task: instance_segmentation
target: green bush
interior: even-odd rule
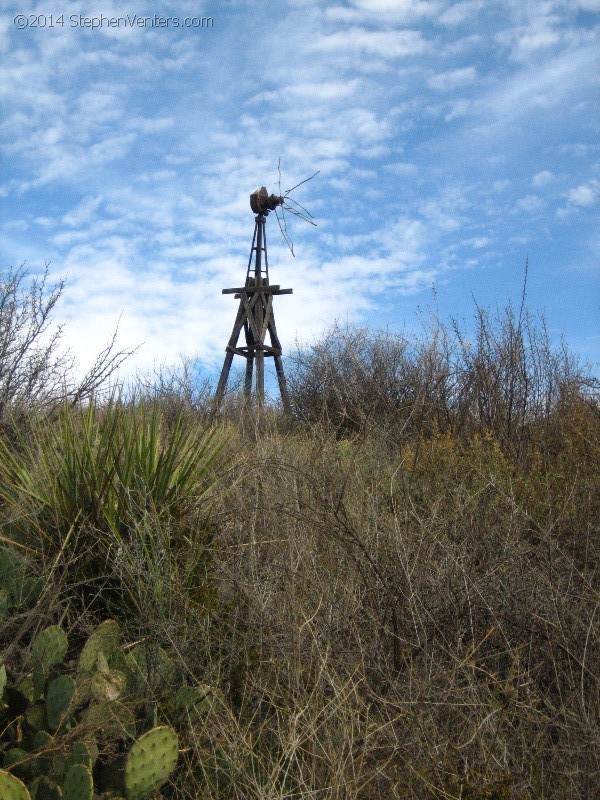
[[[62,565],[73,565],[73,580],[86,580],[92,593],[100,582],[111,587],[114,601],[139,607],[149,593],[161,593],[157,582],[150,591],[148,580],[163,575],[163,589],[168,592],[169,571],[179,572],[193,595],[204,592],[202,564],[209,552],[212,525],[210,515],[218,485],[219,467],[226,439],[222,430],[197,424],[181,414],[166,422],[159,401],[127,405],[116,399],[102,406],[92,403],[86,408],[63,408],[53,419],[32,419],[26,437],[15,443],[0,440],[0,497],[3,506],[0,519],[10,539],[34,555],[39,569],[48,569],[59,560]]]

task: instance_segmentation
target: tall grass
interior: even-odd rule
[[[7,509],[12,510],[12,530],[30,547],[38,545],[55,553],[73,532],[88,529],[109,532],[121,540],[147,509],[163,517],[179,517],[196,511],[208,501],[212,488],[210,470],[223,448],[223,438],[213,430],[192,426],[180,415],[167,426],[159,403],[125,406],[116,399],[100,407],[93,402],[84,408],[65,407],[50,419],[34,420],[28,430],[28,439],[11,445],[0,441],[0,495]]]
[[[71,608],[79,614],[86,610],[97,615],[121,611],[137,619],[136,634],[154,633],[169,620],[172,627],[178,614],[187,615],[187,604],[207,597],[210,582],[205,570],[212,533],[211,510],[218,486],[216,477],[226,441],[224,430],[192,422],[185,414],[166,415],[159,400],[125,404],[116,398],[103,405],[92,403],[83,408],[64,407],[50,419],[30,417],[25,436],[15,442],[0,441],[0,495],[3,505],[3,529],[9,538],[32,556],[36,569],[60,575],[61,585],[71,587]]]
[[[76,632],[105,610],[119,616],[129,638],[146,644],[146,663],[171,663],[169,677],[147,682],[150,711],[177,727],[182,745],[179,771],[164,797],[212,800],[594,800],[600,782],[600,582],[600,414],[592,380],[569,356],[533,334],[525,316],[480,316],[480,334],[473,344],[438,326],[417,346],[378,336],[338,340],[338,351],[314,348],[290,377],[299,419],[295,424],[271,411],[258,421],[241,408],[219,428],[208,428],[205,410],[171,394],[173,383],[164,384],[154,400],[128,404],[120,401],[61,411],[53,422],[33,416],[20,437],[0,444],[0,520],[5,538],[21,544],[58,599],[36,607],[35,623],[65,621]],[[18,649],[27,646],[32,630],[19,625],[27,611],[0,624],[0,643],[19,642],[11,652],[11,669],[19,671]],[[196,683],[209,689],[201,710],[178,711],[171,700],[180,686]]]

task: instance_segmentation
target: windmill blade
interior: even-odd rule
[[[278,162],[278,193],[280,197],[282,195],[281,190],[281,170],[280,165],[281,161],[281,157],[279,157]]]
[[[276,208],[275,212],[280,230],[285,241],[293,257],[296,257],[293,248],[293,243],[287,232],[287,227],[283,210],[283,206],[282,209],[283,225]]]
[[[302,219],[307,222],[316,227],[317,223],[312,219],[300,213],[291,207],[286,205],[281,207],[283,207],[292,214]]]
[[[293,187],[287,190],[283,196],[286,197],[292,191],[293,191],[305,183],[313,179],[316,175],[320,173],[320,170],[317,170],[314,174],[298,183]]]
[[[293,203],[305,212],[306,215],[312,219],[314,219],[313,215],[303,206],[292,198],[290,197],[285,197],[286,202],[291,202]]]

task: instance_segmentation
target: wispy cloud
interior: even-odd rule
[[[600,182],[597,180],[591,180],[570,189],[566,194],[566,203],[563,207],[559,208],[557,213],[559,217],[565,217],[593,206],[597,205],[600,197]]]
[[[0,49],[4,54],[0,97],[5,113],[0,129],[5,166],[0,183],[6,263],[51,261],[56,276],[68,276],[68,287],[61,310],[75,348],[85,361],[106,341],[118,319],[124,346],[145,342],[134,366],[173,360],[181,352],[197,354],[208,364],[218,363],[233,320],[234,304],[220,290],[243,279],[253,227],[247,196],[260,183],[277,190],[281,157],[283,190],[320,168],[319,178],[298,190],[297,199],[316,214],[318,229],[289,220],[298,258],[291,258],[272,215],[267,223],[271,263],[278,282],[295,287],[278,309],[278,328],[287,342],[307,328],[318,334],[334,317],[351,316],[385,325],[414,311],[414,299],[434,281],[465,281],[453,296],[468,296],[479,276],[504,260],[523,257],[523,242],[535,239],[555,258],[554,227],[560,227],[566,237],[575,218],[590,255],[596,245],[590,232],[599,189],[594,165],[600,161],[592,109],[598,93],[598,28],[588,15],[598,10],[596,0],[485,3],[480,0],[357,0],[344,4],[284,0],[269,10],[268,26],[246,0],[218,12],[205,5],[182,1],[166,4],[179,17],[209,13],[216,19],[213,30],[57,29],[16,31],[11,17],[22,11],[9,1],[0,12]],[[82,1],[64,2],[64,15],[86,13]],[[123,15],[122,5],[106,1],[103,14]],[[149,2],[142,2],[136,14],[155,14]],[[30,13],[48,13],[38,1]]]
[[[429,86],[437,92],[449,92],[459,88],[471,85],[477,78],[477,69],[473,66],[470,66],[446,71],[429,77],[427,81]]]

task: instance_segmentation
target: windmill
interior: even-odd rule
[[[224,397],[228,379],[234,356],[238,355],[246,360],[244,391],[248,404],[252,398],[253,378],[255,383],[255,399],[258,410],[264,407],[264,372],[265,358],[273,357],[284,410],[289,412],[290,404],[283,366],[281,345],[277,332],[273,307],[273,296],[293,293],[293,289],[281,289],[279,285],[270,285],[265,224],[267,217],[272,210],[276,214],[281,232],[293,255],[293,245],[288,235],[284,212],[285,210],[315,225],[312,216],[302,206],[290,197],[290,192],[314,177],[316,173],[282,194],[269,194],[265,187],[261,187],[250,195],[250,208],[256,216],[253,237],[244,286],[223,289],[222,294],[231,294],[240,301],[232,332],[226,347],[226,353],[215,396],[215,405],[219,407]],[[245,344],[238,345],[239,337],[244,330]],[[270,344],[266,343],[268,334]],[[277,212],[281,210],[281,219]]]

